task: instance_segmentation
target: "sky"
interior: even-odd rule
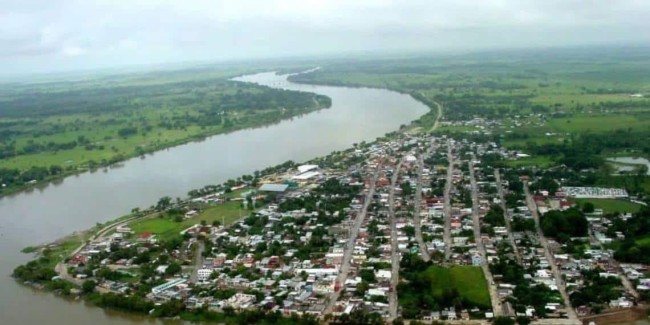
[[[650,0],[318,0],[0,0],[0,73],[5,75],[74,70],[86,70],[180,62],[210,62],[214,61],[323,55],[379,54],[385,52],[434,52],[617,44],[646,45],[650,43]]]

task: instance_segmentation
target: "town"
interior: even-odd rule
[[[353,317],[374,317],[377,321],[397,323],[401,321],[514,324],[586,324],[593,315],[634,308],[650,298],[650,266],[618,252],[626,239],[626,226],[643,218],[628,212],[611,213],[577,200],[587,198],[632,199],[625,190],[580,186],[563,178],[552,178],[547,171],[506,167],[502,162],[520,158],[520,152],[503,149],[495,143],[448,137],[399,133],[373,143],[355,144],[354,148],[300,165],[289,163],[252,176],[190,192],[189,200],[161,199],[156,206],[105,226],[54,267],[53,281],[74,284],[69,292],[99,295],[99,304],[168,317],[180,313],[229,313],[251,310],[279,313],[284,316],[307,315],[322,320],[349,323]],[[28,266],[19,267],[13,275],[28,282],[35,271]],[[163,224],[184,225],[169,231],[155,225]],[[196,220],[207,211],[216,211],[209,220]],[[139,305],[126,308],[119,299]]]

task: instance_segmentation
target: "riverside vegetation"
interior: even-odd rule
[[[98,77],[79,81],[52,81],[24,84],[19,83],[5,84],[0,91],[0,195],[22,189],[33,183],[59,178],[72,173],[107,166],[124,160],[211,135],[274,123],[330,106],[330,99],[326,96],[277,89],[229,80],[247,70],[231,68],[207,68],[199,70],[184,70]]]

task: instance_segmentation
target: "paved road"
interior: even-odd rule
[[[381,167],[381,163],[379,163],[371,180],[369,189],[362,209],[356,217],[355,222],[350,232],[350,236],[344,250],[344,254],[341,267],[338,274],[336,282],[341,285],[341,289],[332,293],[329,299],[328,304],[325,309],[323,315],[332,313],[337,301],[339,298],[348,275],[351,257],[359,230],[366,216],[369,205],[373,198],[376,183]]]
[[[492,274],[488,266],[487,255],[483,241],[481,239],[479,212],[478,188],[475,175],[474,166],[474,161],[477,159],[473,153],[469,165],[470,183],[471,187],[473,228],[476,245],[482,260],[481,267],[487,282],[491,302],[495,316],[503,316],[503,307],[499,298]]]
[[[447,153],[449,165],[448,165],[446,181],[444,191],[444,204],[443,208],[444,218],[444,233],[443,238],[445,245],[445,261],[450,261],[452,244],[451,231],[451,193],[453,177],[454,163],[452,148],[451,142],[448,139],[447,146],[448,153]]]
[[[400,160],[397,165],[391,179],[391,186],[389,192],[389,213],[391,232],[391,263],[392,267],[391,278],[391,290],[389,294],[389,310],[390,320],[397,318],[398,301],[397,294],[397,285],[399,281],[399,277],[400,255],[398,249],[397,233],[395,211],[394,194],[402,164],[402,160]]]
[[[197,283],[198,281],[198,270],[202,268],[203,264],[203,252],[205,248],[205,244],[202,240],[198,239],[197,241],[196,239],[197,246],[198,244],[195,254],[195,259],[194,268],[191,275],[190,276],[189,282],[192,283]]]
[[[534,219],[539,241],[542,244],[546,258],[550,265],[559,291],[564,301],[569,319],[578,319],[577,315],[571,304],[569,297],[566,290],[566,286],[556,265],[555,260],[548,247],[548,243],[540,227],[540,220],[536,204],[529,190],[528,182],[524,180],[524,190],[528,207],[532,214]]]
[[[443,116],[443,108],[441,104],[437,102],[434,101],[434,104],[437,106],[438,112],[436,119],[433,126],[432,127],[429,131],[429,133],[433,132],[434,131],[439,127],[439,123],[441,119]]]
[[[507,210],[502,182],[501,183],[500,173],[499,169],[495,169],[494,172],[496,180],[496,186],[497,186],[500,203],[500,207],[501,207],[504,213],[503,215],[505,222],[508,234],[508,239],[510,243],[518,263],[521,264],[521,257],[520,253],[517,248],[514,238],[513,239],[511,224],[510,220],[510,216]]]
[[[96,240],[102,238],[109,232],[114,229],[120,226],[126,225],[130,222],[137,219],[142,218],[150,218],[158,215],[158,213],[154,213],[144,216],[135,216],[124,219],[106,226],[101,229],[90,238],[87,240],[82,242],[82,244],[73,251],[69,256],[74,256],[78,254],[87,244],[87,242],[91,242]],[[55,266],[54,271],[63,279],[72,282],[78,285],[82,285],[84,281],[73,277],[67,272],[68,266],[65,262],[60,262]]]
[[[420,254],[423,261],[428,262],[430,259],[427,246],[422,237],[422,234],[420,218],[421,203],[422,191],[422,171],[424,168],[423,156],[421,155],[418,160],[418,168],[417,185],[415,194],[414,207],[414,222],[415,234],[419,247]],[[425,155],[429,156],[429,150]]]

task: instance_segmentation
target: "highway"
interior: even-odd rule
[[[349,238],[344,249],[344,254],[341,266],[336,281],[338,283],[343,287],[347,279],[352,255],[359,230],[366,216],[369,205],[373,198],[375,191],[376,184],[381,168],[381,163],[379,163],[372,177],[368,191],[362,209],[356,217],[352,228],[350,232]],[[331,314],[343,289],[336,290],[331,294],[327,305],[322,315]]]
[[[548,247],[548,243],[541,229],[539,216],[536,204],[529,190],[528,182],[524,180],[524,190],[527,205],[533,216],[539,240],[543,247],[545,255],[551,267],[559,291],[564,301],[566,307],[568,318],[577,320],[577,315],[571,304],[569,297],[567,293],[565,284],[557,267],[555,260]]]
[[[471,190],[472,202],[472,215],[474,236],[477,248],[481,257],[481,267],[487,282],[491,303],[493,308],[494,316],[497,317],[503,315],[503,307],[499,298],[491,271],[489,270],[486,250],[481,237],[479,213],[479,209],[478,188],[475,175],[474,166],[474,162],[476,159],[475,155],[472,153],[471,161],[469,163],[469,169]]]

